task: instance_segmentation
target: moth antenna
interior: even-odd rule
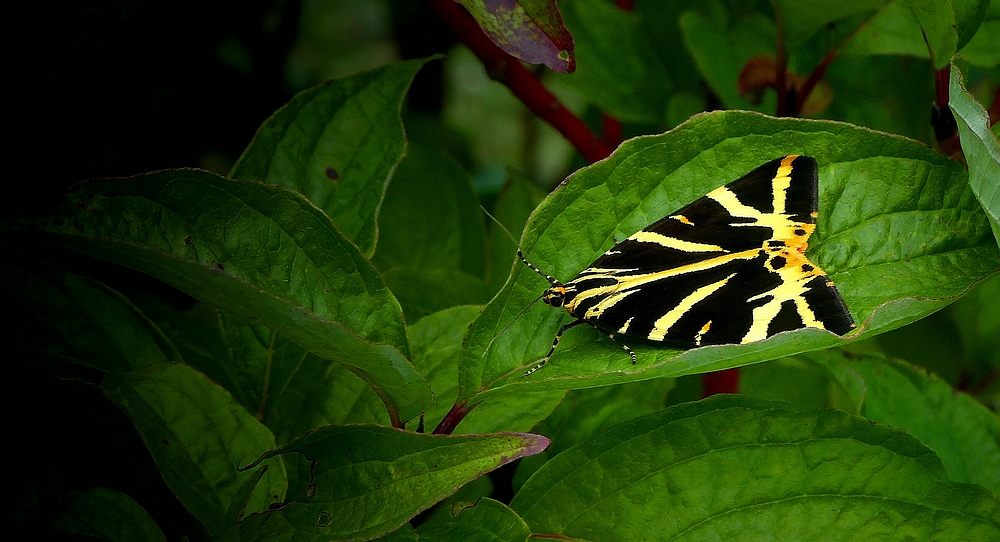
[[[525,265],[546,279],[553,287],[562,285],[558,280],[542,271],[536,266],[529,262],[523,254],[519,244],[507,228],[496,218],[483,207],[481,206],[482,211],[500,227],[510,238],[517,248],[517,256]]]
[[[513,319],[503,328],[497,333],[489,343],[487,347],[484,351],[481,357],[485,357],[486,353],[488,353],[493,344],[497,338],[509,328],[520,316],[534,305],[538,301],[542,298],[544,294],[535,299],[527,306],[517,313]]]
[[[506,227],[496,218],[490,213],[481,205],[480,207],[484,214],[494,221],[508,236],[511,240],[515,246],[519,246],[518,242]]]

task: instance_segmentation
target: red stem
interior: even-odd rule
[[[622,139],[623,130],[621,121],[617,118],[609,114],[605,113],[603,116],[603,134],[605,143],[614,148],[615,148],[621,143]]]
[[[593,133],[585,123],[571,112],[552,94],[544,87],[538,79],[516,59],[500,49],[486,35],[467,11],[453,0],[424,0],[425,4],[446,24],[460,41],[468,47],[483,63],[489,75],[505,85],[534,113],[552,126],[568,140],[588,161],[594,162],[610,156],[612,149]]]
[[[739,368],[733,368],[715,372],[702,374],[703,391],[702,396],[703,398],[722,393],[727,393],[734,394],[739,392]]]
[[[950,67],[945,65],[945,67],[935,72],[936,105],[941,109],[947,108],[949,101]]]
[[[451,434],[460,422],[471,412],[472,408],[466,409],[466,403],[456,403],[446,415],[435,429],[432,434]]]
[[[998,87],[994,95],[992,102],[987,111],[989,116],[990,126],[996,125],[999,120],[1000,122],[1000,87]]]
[[[800,88],[797,98],[796,109],[793,114],[798,117],[802,107],[815,87],[822,78],[829,66],[839,53],[839,47],[828,51],[814,69],[810,75]]]

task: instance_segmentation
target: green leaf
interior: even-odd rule
[[[408,328],[413,350],[414,366],[429,380],[435,399],[435,404],[425,412],[425,425],[430,428],[436,427],[449,411],[457,397],[458,362],[463,338],[469,327],[483,309],[481,305],[467,305],[449,308],[427,316]]]
[[[38,352],[51,359],[77,363],[103,372],[135,370],[150,364],[168,361],[183,361],[182,356],[160,329],[124,296],[100,282],[71,273],[50,262],[16,257],[0,268],[0,281],[16,287],[8,288],[8,310],[17,315],[2,328],[8,345]]]
[[[783,403],[771,403],[738,396],[719,395],[699,402],[684,404],[610,428],[591,440],[565,451],[541,468],[517,493],[509,506],[524,518],[534,533],[594,540],[638,540],[654,536],[659,539],[720,540],[866,540],[886,538],[916,540],[988,540],[1000,536],[1000,498],[982,487],[951,482],[935,455],[916,440],[896,430],[836,410],[802,411]]]
[[[545,193],[522,175],[515,172],[510,171],[498,197],[492,216],[504,227],[502,228],[491,220],[486,223],[490,226],[490,254],[488,275],[488,291],[493,295],[500,290],[509,277],[513,267],[521,264],[516,257],[517,241],[520,237],[531,213],[544,197]]]
[[[241,484],[254,473],[238,470],[274,446],[274,438],[270,431],[254,418],[224,390],[190,367],[177,364],[156,364],[132,373],[111,373],[102,385],[105,394],[129,416],[150,452],[165,481],[180,501],[205,527],[215,537],[227,530],[227,512]],[[269,461],[269,470],[249,502],[248,512],[266,510],[269,504],[282,502],[288,484],[281,460]]]
[[[994,37],[1000,35],[1000,12],[994,18],[983,21],[978,31],[966,45],[958,52],[961,56],[974,66],[988,68],[995,68],[1000,65],[1000,45]]]
[[[496,45],[515,58],[533,64],[543,64],[553,70],[560,72],[572,71],[575,63],[573,56],[573,38],[563,24],[555,0],[518,0],[514,2],[501,2],[481,0],[459,0],[472,15],[481,28]]]
[[[843,54],[894,54],[934,59],[935,69],[940,69],[947,65],[953,55],[968,44],[978,32],[986,17],[990,2],[983,0],[902,0],[889,3],[863,26],[843,50]]]
[[[531,474],[552,457],[572,446],[590,439],[597,432],[612,425],[662,410],[668,394],[675,387],[676,379],[656,379],[646,381],[569,391],[551,414],[532,428],[534,432],[546,435],[553,443],[540,454],[522,459],[514,478],[515,489]],[[489,400],[472,412],[469,417],[479,414],[479,409],[489,404]],[[500,396],[508,397],[507,393]]]
[[[507,541],[514,542],[525,542],[531,534],[526,522],[508,507],[492,499],[484,498],[472,503],[462,503],[454,505],[448,514],[438,514],[418,528],[419,537],[430,540],[442,540],[497,542]]]
[[[455,162],[437,150],[414,146],[400,165],[386,194],[379,218],[380,242],[373,261],[385,277],[386,282],[403,306],[408,320],[415,321],[429,313],[462,304],[484,304],[489,298],[485,285],[485,230],[478,200],[469,177]]]
[[[902,0],[902,4],[907,5],[919,25],[936,70],[946,66],[958,48],[958,39],[956,15],[952,2],[937,0]]]
[[[393,419],[413,418],[430,399],[428,385],[408,362],[409,349],[399,306],[375,269],[350,241],[341,236],[325,214],[294,191],[253,182],[233,181],[198,170],[177,170],[149,174],[134,178],[93,181],[80,184],[67,196],[54,218],[35,222],[27,227],[40,229],[48,242],[145,272],[221,309],[262,322],[319,355],[343,363],[371,384],[386,404]]]
[[[419,434],[376,425],[330,426],[314,431],[262,456],[259,462],[290,453],[302,454],[312,462],[312,478],[309,485],[298,492],[294,500],[278,512],[246,519],[240,526],[240,540],[267,540],[260,530],[276,520],[288,525],[295,531],[296,540],[317,540],[370,539],[396,529],[418,513],[449,495],[466,483],[510,461],[541,451],[549,442],[543,437],[527,434],[506,434],[465,437]]]
[[[384,536],[374,539],[380,542],[419,542],[419,536],[415,528],[409,523],[407,523],[398,529]]]
[[[453,307],[427,316],[409,328],[414,354],[414,363],[418,370],[429,379],[435,398],[435,406],[426,412],[424,420],[426,427],[433,428],[439,424],[455,403],[458,393],[457,385],[458,367],[463,336],[483,308],[478,305]],[[562,398],[563,392],[545,391],[515,395],[502,395],[491,397],[465,417],[457,427],[453,434],[476,434],[504,431],[524,432],[549,415]]]
[[[829,2],[822,0],[776,0],[776,9],[780,11],[790,49],[794,51],[795,46],[822,30],[834,27],[841,32],[851,31],[887,4],[890,0],[850,0],[835,2]]]
[[[666,101],[673,82],[642,30],[640,17],[600,0],[576,0],[560,4],[567,25],[573,34],[577,49],[577,71],[571,75],[559,76],[556,80],[574,89],[603,110],[625,121],[658,123],[662,121],[666,112]]]
[[[814,156],[820,164],[820,216],[807,255],[831,275],[865,337],[910,323],[949,304],[978,280],[1000,269],[1000,255],[962,167],[914,141],[835,122],[773,118],[746,112],[721,112],[697,116],[669,133],[626,141],[610,158],[576,172],[537,208],[521,244],[530,261],[563,282],[571,279],[614,243],[770,159],[793,153]],[[547,367],[525,379],[520,375],[546,353],[567,313],[537,303],[500,335],[499,331],[546,288],[546,280],[520,265],[505,288],[489,304],[467,333],[460,368],[460,401],[477,402],[506,386],[541,386],[549,389],[586,387],[717,370],[843,344],[848,340],[820,330],[803,329],[746,345],[709,346],[685,351],[625,340],[639,356],[634,366],[618,344],[587,325],[569,330]],[[481,355],[489,342],[499,334],[487,356]]]
[[[340,364],[316,356],[280,334],[258,323],[246,320],[228,313],[220,313],[220,328],[230,357],[224,363],[248,411],[265,424],[275,435],[276,441],[280,444],[312,429],[335,423],[359,423],[376,422],[388,425],[390,421],[378,397],[364,381]]]
[[[930,82],[932,67],[928,61],[908,57],[883,55],[867,56],[845,56],[841,55],[832,64],[824,76],[836,93],[835,99],[823,114],[830,120],[838,120],[927,142],[934,142],[933,130],[925,115],[913,115],[912,111],[925,111],[934,99],[934,89]]]
[[[166,537],[149,513],[129,496],[116,490],[98,487],[83,491],[74,491],[69,494],[66,510],[53,521],[53,528],[80,536],[115,542],[166,542]]]
[[[890,360],[875,354],[850,355],[833,352],[809,353],[809,358],[826,367],[837,380],[848,382],[860,375],[865,385],[856,401],[862,405],[861,416],[905,430],[933,450],[941,459],[951,479],[958,482],[980,484],[1000,494],[1000,419],[983,405],[966,394],[958,392],[937,376],[899,360]]]
[[[848,399],[839,404],[834,404],[834,397],[839,388],[824,368],[801,356],[794,356],[751,365],[741,368],[739,376],[739,393],[751,397],[765,400],[784,401],[804,409],[821,409],[833,406],[846,411],[857,411]]]
[[[415,74],[430,59],[418,59],[385,66],[342,79],[330,81],[300,93],[263,124],[230,173],[231,178],[255,180],[286,186],[303,194],[331,217],[341,232],[369,256],[374,252],[377,238],[376,218],[389,179],[404,153],[405,140],[400,113],[402,101]]]
[[[949,105],[954,113],[957,122],[961,146],[969,166],[969,182],[973,191],[989,217],[994,236],[1000,246],[1000,144],[991,129],[990,117],[985,110],[965,88],[959,67],[952,63],[950,75]]]
[[[858,32],[842,49],[843,55],[902,55],[920,58],[930,58],[929,49],[923,38],[919,23],[905,2],[898,1],[890,3],[866,24],[860,28]]]
[[[969,372],[965,376],[970,378],[974,386],[980,388],[980,393],[989,392],[991,374],[1000,369],[1000,305],[996,302],[1000,297],[1000,274],[992,277],[978,284],[975,289],[948,309],[956,326],[959,337],[960,351],[963,356],[963,366]],[[1000,387],[1000,382],[994,381],[992,387],[995,393]]]
[[[766,95],[766,100],[758,104],[754,104],[739,95],[737,82],[741,71],[748,60],[757,55],[773,55],[773,45],[776,41],[776,30],[773,22],[760,14],[753,14],[728,24],[721,16],[711,18],[692,10],[683,13],[679,21],[687,50],[694,59],[700,73],[711,89],[727,108],[767,111],[774,111],[776,101],[773,94]]]

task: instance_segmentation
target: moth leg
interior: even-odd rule
[[[630,355],[632,364],[635,365],[637,361],[637,356],[626,343],[620,343],[624,350]],[[610,339],[615,340],[615,335],[612,333],[608,335]],[[617,342],[619,341],[614,341]]]
[[[585,320],[577,320],[562,326],[556,335],[551,348],[547,355],[533,367],[522,374],[523,378],[542,368],[553,354],[560,341],[562,336],[565,331],[581,324],[585,323]]]

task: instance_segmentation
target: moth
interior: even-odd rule
[[[540,369],[551,356],[565,331],[585,322],[609,334],[693,347],[757,342],[781,332],[810,327],[843,335],[857,326],[838,291],[826,273],[804,255],[808,240],[815,229],[818,212],[818,167],[815,158],[791,154],[766,163],[742,177],[711,192],[616,244],[566,284],[542,272],[518,251],[519,259],[551,283],[540,299],[549,306],[564,308],[575,320],[561,327],[548,354],[523,376]],[[635,364],[636,356],[627,345],[623,345]]]

